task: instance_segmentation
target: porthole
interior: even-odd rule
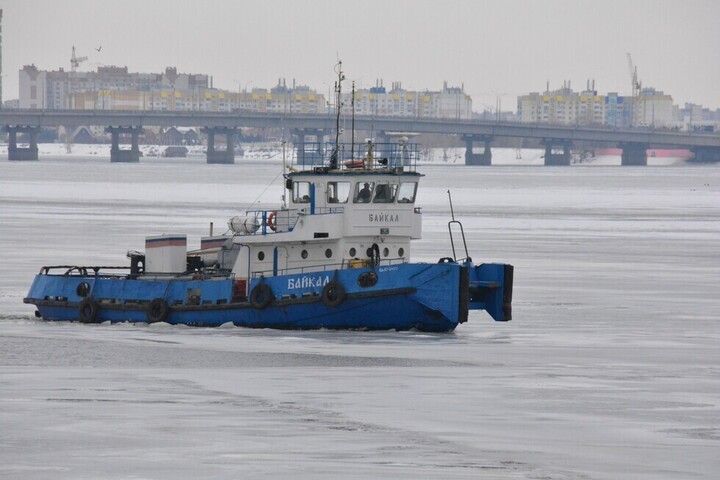
[[[331,258],[332,256],[332,250],[328,248],[328,249],[325,250],[325,254],[326,258]]]
[[[263,251],[259,251],[257,256],[259,261],[263,261],[265,258],[265,253]]]
[[[308,257],[308,251],[306,250],[302,250],[301,255],[301,256],[303,259],[307,259]]]
[[[354,248],[350,248],[349,253],[350,257],[355,257],[357,252],[356,253],[356,249],[353,247]]]
[[[367,257],[373,258],[371,257],[373,257],[373,252],[372,248],[368,248],[366,252]]]
[[[402,247],[398,249],[398,255],[399,257],[403,257],[404,255],[404,250]]]
[[[389,255],[389,250],[386,246],[383,250],[383,255],[384,257],[388,257]]]

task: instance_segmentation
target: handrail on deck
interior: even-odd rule
[[[41,267],[39,274],[44,275],[50,274],[50,271],[54,269],[64,269],[65,271],[64,275],[72,275],[76,270],[78,275],[87,276],[89,270],[93,271],[95,275],[98,275],[100,270],[129,270],[131,266],[89,266],[67,265],[55,265],[53,266],[45,266]]]

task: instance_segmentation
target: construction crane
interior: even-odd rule
[[[630,53],[627,53],[627,57],[629,69],[629,72],[631,77],[632,87],[631,85],[632,96],[634,97],[639,95],[642,87],[641,81],[638,81],[637,68],[633,63]]]
[[[71,71],[75,73],[80,63],[85,61],[89,58],[87,56],[77,57],[76,58],[75,46],[72,46],[72,53],[70,61],[71,65]]]

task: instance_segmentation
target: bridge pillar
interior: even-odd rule
[[[720,148],[706,147],[694,147],[690,149],[694,155],[692,162],[705,163],[715,163],[720,162]]]
[[[8,126],[4,127],[9,134],[8,151],[8,160],[30,160],[37,161],[38,159],[37,134],[41,127],[22,125]],[[17,145],[17,132],[25,133],[29,136],[28,147],[20,148]]]
[[[466,144],[465,161],[465,165],[480,166],[488,166],[492,164],[491,159],[492,161],[491,143],[494,139],[494,137],[485,135],[463,135],[462,138]],[[484,142],[484,151],[481,153],[476,153],[472,150],[475,142]]]
[[[296,152],[295,163],[299,165],[321,165],[323,161],[325,152],[324,151],[325,147],[324,142],[328,132],[322,129],[304,128],[291,129],[291,133],[294,137],[294,143]],[[306,137],[315,137],[315,142],[307,142]]]
[[[572,143],[570,140],[562,139],[543,139],[540,143],[545,146],[544,166],[569,166],[571,162],[571,149]],[[561,153],[553,153],[553,146],[562,146],[563,152]]]
[[[207,164],[235,164],[234,153],[235,136],[237,135],[237,128],[223,127],[208,127],[201,129],[201,132],[206,134],[208,138],[207,145]],[[223,150],[217,150],[215,147],[215,135],[225,135],[226,141],[226,148]]]
[[[116,163],[121,162],[126,163],[139,162],[140,154],[138,139],[139,135],[144,129],[140,126],[110,126],[105,129],[105,132],[110,133],[112,138],[110,163]],[[121,133],[131,133],[131,149],[120,149],[119,143],[119,137]]]
[[[621,160],[621,166],[647,166],[647,151],[648,145],[639,143],[623,143],[619,145],[622,149]]]

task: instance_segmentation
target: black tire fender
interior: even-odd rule
[[[358,276],[358,285],[364,288],[372,287],[377,284],[378,280],[377,274],[373,271],[369,271],[363,273]]]
[[[97,302],[91,297],[87,297],[82,300],[79,306],[79,318],[80,322],[88,324],[97,322],[97,316],[99,312],[99,306]]]
[[[253,307],[257,309],[261,310],[267,307],[272,303],[273,299],[273,293],[271,288],[265,283],[260,283],[251,290],[250,296],[250,302]]]
[[[334,280],[324,285],[321,296],[322,301],[326,306],[331,307],[336,307],[343,303],[346,297],[346,292],[344,286],[339,282]]]
[[[154,298],[148,305],[146,311],[147,322],[150,324],[153,323],[163,322],[166,321],[168,316],[169,316],[170,308],[167,302],[163,299],[159,298]]]

